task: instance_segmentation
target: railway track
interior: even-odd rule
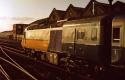
[[[30,61],[31,64],[28,64],[24,66],[26,68],[25,66],[28,66],[26,67],[30,69],[27,70],[32,69],[30,70],[34,71],[34,73],[39,74],[38,75],[37,78],[41,80],[41,76],[43,80],[50,80],[50,77],[52,77],[51,74],[53,75],[52,71],[53,72],[58,74],[55,74],[54,73],[54,77],[57,79],[51,79],[54,80],[62,80],[58,78],[60,77],[55,76],[55,75],[59,74],[57,75],[61,75],[60,71],[61,72],[66,72],[60,68],[53,66],[51,66],[50,69],[47,67],[51,65],[45,63],[41,63],[40,61],[36,61],[36,65],[35,63],[33,66],[31,62]],[[33,61],[35,61],[33,58],[30,58],[26,56],[21,54],[21,51],[23,54],[23,51],[15,49],[15,48],[8,47],[6,46],[2,46],[2,50],[6,56],[11,57],[9,56],[8,56],[6,52],[4,52],[5,49],[8,53],[9,51],[11,55],[12,54],[23,57],[23,58],[27,58]],[[43,66],[45,67],[41,69],[40,67]],[[19,64],[15,63],[15,61],[13,61],[13,62],[17,65]],[[17,62],[22,62],[20,61],[19,61]],[[39,63],[41,65],[38,65]],[[47,70],[45,68],[46,66]],[[59,71],[59,73],[56,72]],[[10,57],[9,59],[11,60]],[[42,71],[44,72],[39,72]],[[33,74],[33,72],[30,72],[32,73]],[[38,64],[37,63],[38,62]]]
[[[77,80],[78,79],[78,80],[83,80],[83,79],[81,79],[81,77],[84,77],[82,74],[79,79],[79,76],[77,75],[77,73],[75,74],[70,73],[65,70],[55,65],[49,64],[48,63],[42,62],[38,60],[36,61],[36,60],[34,60],[34,58],[30,58],[28,56],[24,55],[24,51],[22,49],[16,48],[16,46],[13,46],[13,44],[7,43],[6,42],[0,42],[1,46],[0,48],[2,49],[0,50],[0,57],[1,59],[0,60],[5,62],[4,63],[7,63],[7,61],[4,60],[5,59],[12,62],[13,65],[14,64],[13,66],[15,65],[16,66],[19,67],[20,69],[16,68],[21,71],[20,72],[26,75],[29,77],[28,74],[26,74],[25,72],[23,72],[24,71],[21,67],[23,67],[24,69],[26,69],[27,72],[31,73],[31,75],[35,76],[36,80],[38,79],[38,80]],[[10,57],[15,60],[13,61],[10,58],[7,57],[7,55]],[[17,62],[18,64],[15,64],[14,61]],[[90,79],[84,79],[84,80],[90,80]],[[30,77],[30,80],[32,80],[32,78]],[[8,70],[5,70],[8,73]],[[27,61],[27,59],[30,59]],[[6,66],[3,66],[3,67],[6,67]],[[18,64],[20,65],[18,66]],[[21,66],[20,68],[19,66]],[[8,74],[10,76],[10,74]],[[35,80],[34,78],[33,80]],[[20,56],[20,59],[19,59]],[[3,59],[3,58],[5,58]],[[20,79],[18,78],[18,79]],[[4,55],[3,55],[4,54]],[[2,57],[2,58],[1,57]],[[12,73],[12,72],[11,72]]]
[[[1,47],[2,45],[14,48],[19,50],[23,50],[22,45],[21,47],[21,42],[19,41],[8,40],[4,39],[0,39],[0,43]]]
[[[1,60],[10,65],[19,70],[27,76],[29,76],[29,79],[36,80],[38,79],[33,76],[26,70],[22,67],[14,60],[4,51],[2,47],[0,47],[1,51],[4,55],[4,57],[0,57],[0,61]],[[9,80],[11,80],[11,78],[3,68],[0,64],[0,68],[2,68],[0,70],[3,75]],[[7,60],[7,58],[8,58],[8,59]]]
[[[0,71],[4,77],[5,78],[8,80],[10,80],[10,77],[7,73],[0,64]]]

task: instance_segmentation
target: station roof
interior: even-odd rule
[[[29,24],[29,27],[28,25],[27,30],[40,29],[47,28],[48,27],[46,23],[47,23],[48,18],[43,18],[45,19],[40,19],[33,22]]]

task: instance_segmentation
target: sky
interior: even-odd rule
[[[5,31],[12,30],[13,24],[21,23],[25,23],[28,24],[36,20],[48,17],[53,9],[54,8],[61,10],[66,10],[70,3],[71,4],[72,4],[77,7],[83,7],[83,8],[87,5],[90,0],[0,0],[0,32]],[[97,1],[105,3],[108,3],[108,0],[97,0]],[[118,0],[124,2],[125,2],[125,0]],[[116,0],[112,1],[114,2],[118,1]]]

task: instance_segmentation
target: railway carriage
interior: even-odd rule
[[[63,37],[62,35],[63,51],[65,51],[67,53],[71,53],[72,56],[76,56],[77,57],[86,59],[98,61],[98,56],[97,58],[99,43],[100,25],[100,19],[102,19],[98,17],[98,18],[89,19],[85,19],[70,21],[64,24],[63,27]]]
[[[83,19],[79,20],[69,21],[63,25],[62,40],[62,44],[63,44],[62,48],[64,52],[69,53],[70,53],[70,55],[77,57],[86,59],[92,61],[96,62],[97,64],[100,60],[100,51],[101,41],[102,35],[101,37],[102,32],[101,19],[104,17],[97,17],[93,18]],[[125,50],[124,52],[125,44],[125,34],[124,36],[125,28],[125,17],[121,16],[117,16],[116,18],[115,16],[112,22],[112,51],[111,62],[114,63],[121,61],[119,62],[124,62],[125,60]]]
[[[32,56],[41,60],[48,61],[46,62],[54,64],[58,65],[61,65],[68,62],[67,60],[69,59],[69,61],[73,62],[77,61],[79,62],[82,60],[93,62],[96,64],[100,63],[100,54],[103,56],[103,54],[101,53],[100,52],[101,40],[103,38],[102,33],[103,33],[102,28],[101,21],[104,16],[100,16],[96,17],[83,19],[74,20],[70,21],[66,21],[63,25],[64,26],[56,27],[51,27],[51,26],[46,28],[29,30],[28,27],[25,31],[25,36],[23,40],[22,41],[22,45],[28,55]],[[120,64],[124,64],[125,62],[125,34],[124,36],[125,30],[125,17],[123,16],[115,16],[112,21],[112,44],[111,63],[114,64],[118,63]]]

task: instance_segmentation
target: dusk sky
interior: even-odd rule
[[[91,0],[0,0],[0,33],[1,31],[12,30],[12,24],[19,23],[29,23],[35,20],[44,18],[48,17],[54,7],[55,8],[61,10],[66,10],[70,3],[71,4],[72,4],[77,7],[85,7],[88,3]],[[97,0],[97,1],[105,3],[108,3],[108,0]],[[125,0],[118,0],[120,1],[125,2]],[[117,0],[114,0],[114,2],[117,1]]]

